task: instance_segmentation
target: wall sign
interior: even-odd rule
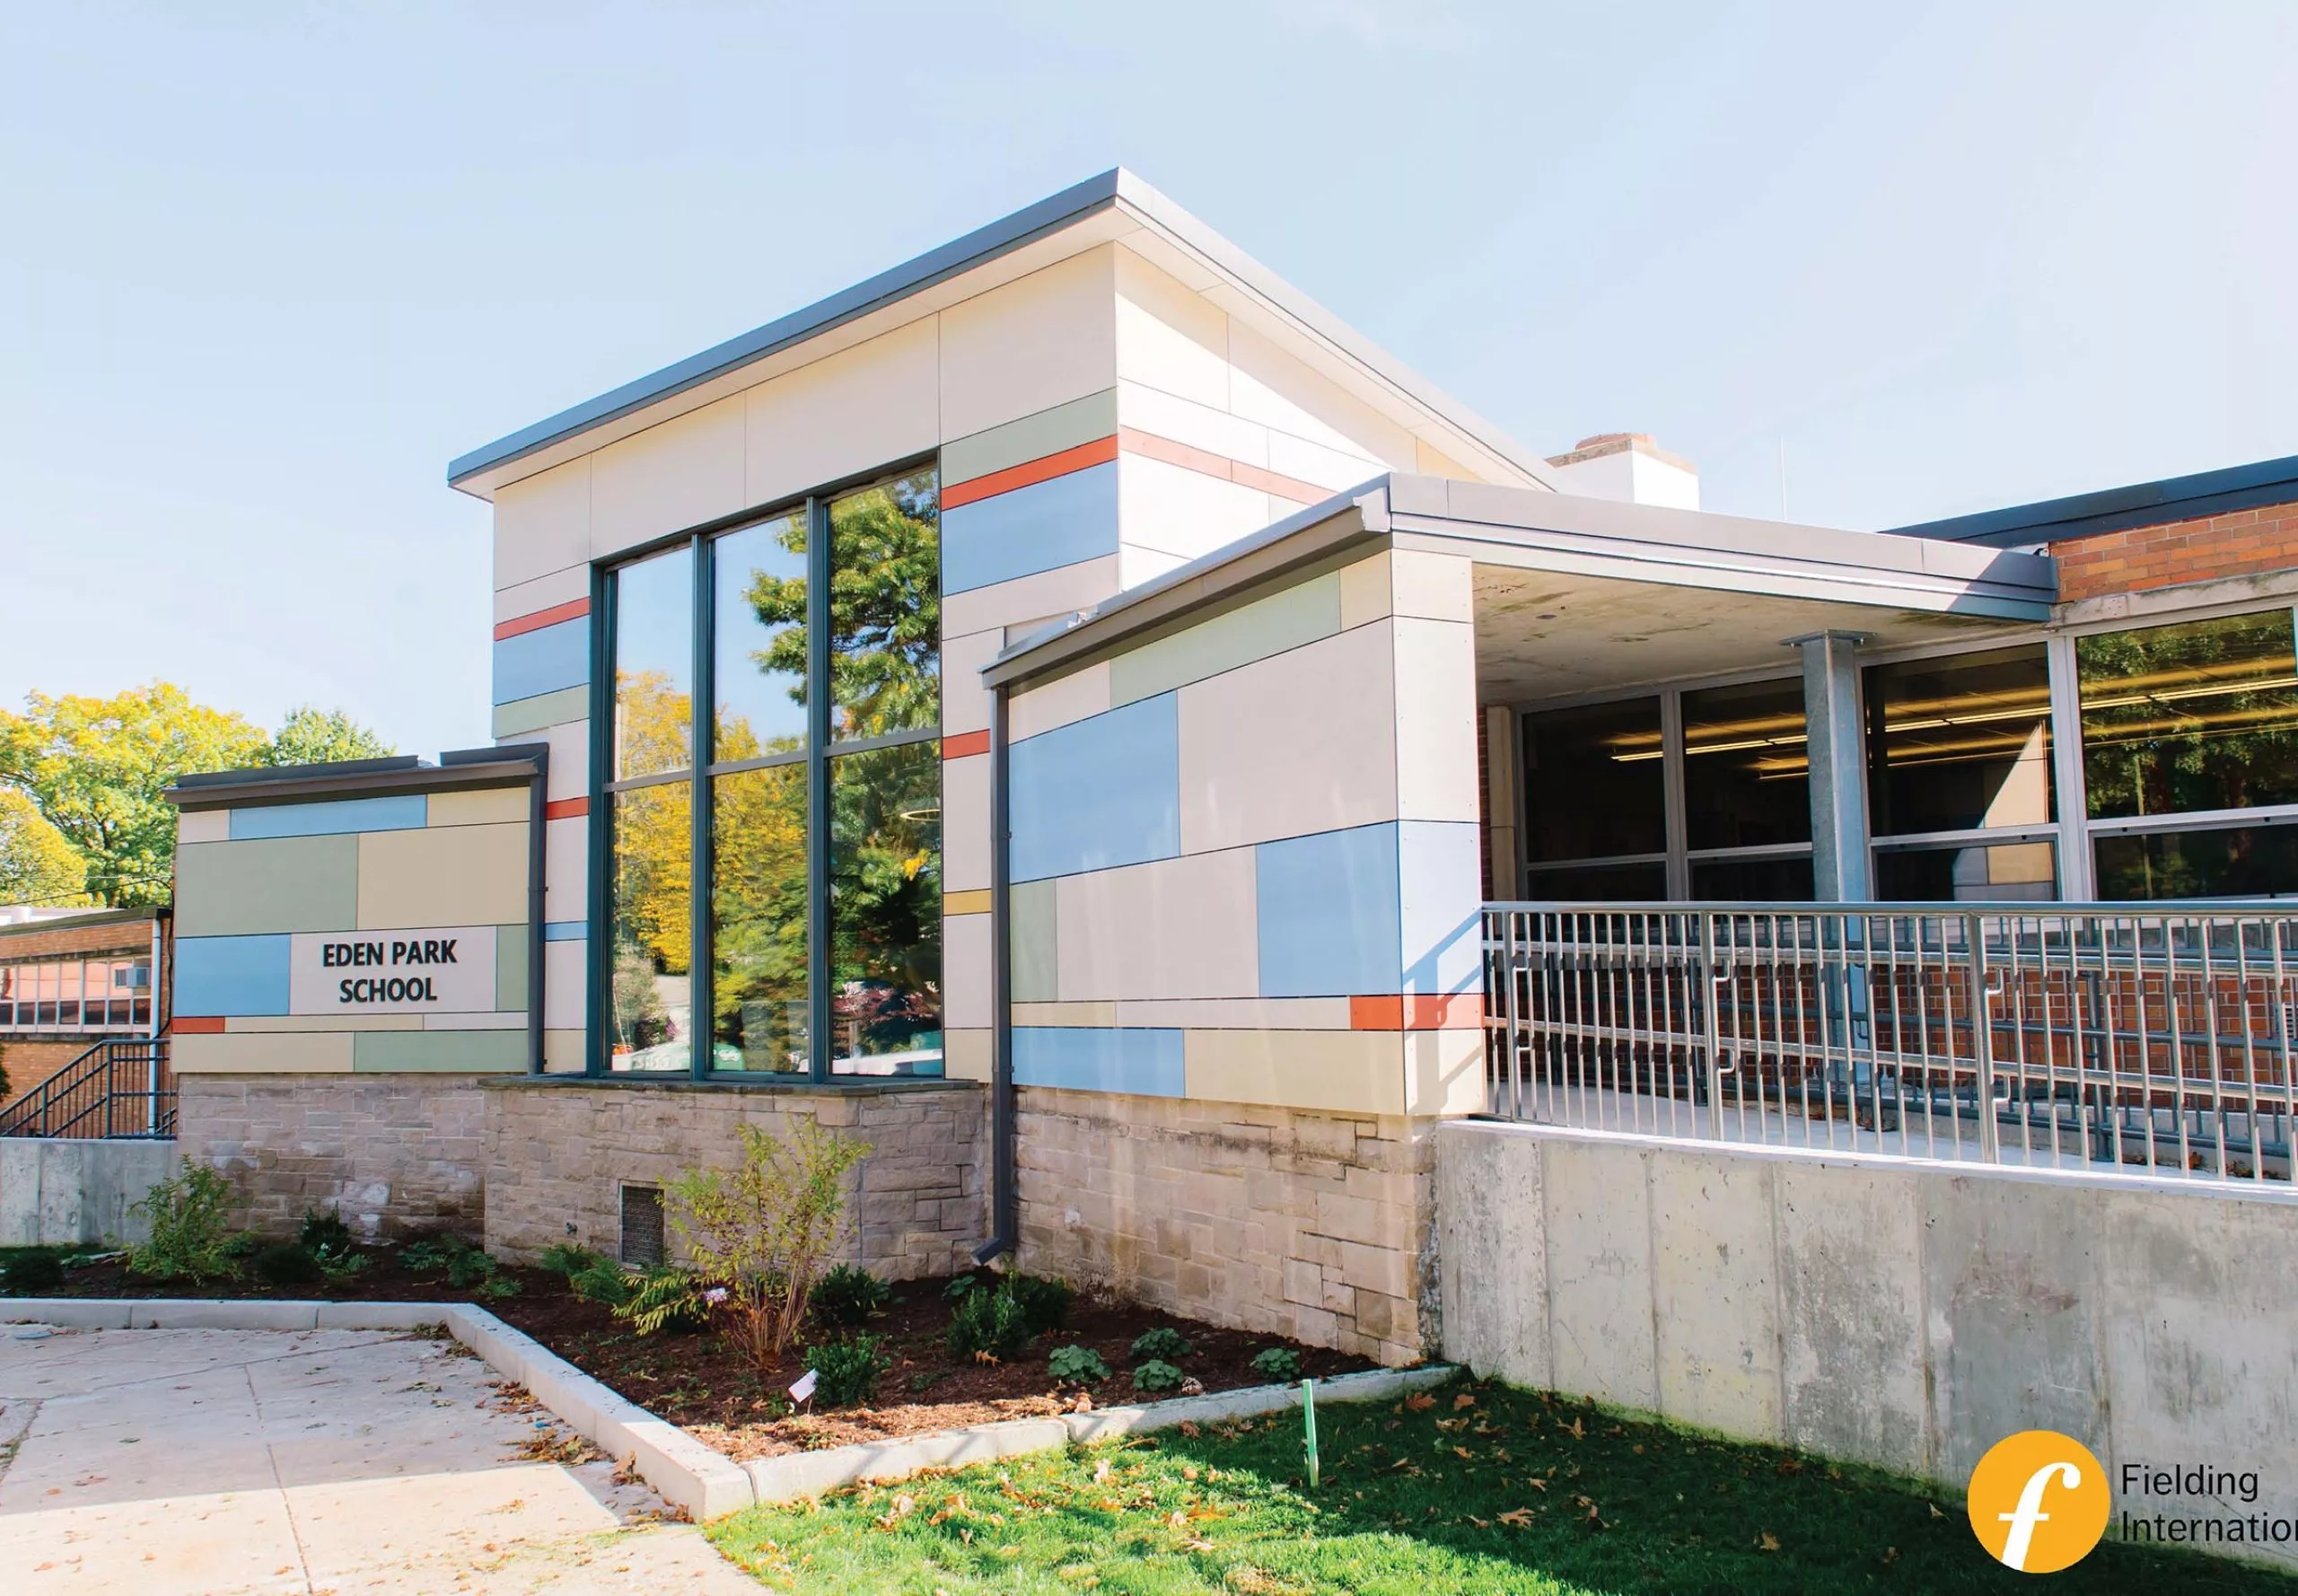
[[[290,1012],[296,1014],[396,1013],[480,1013],[497,1009],[496,925],[294,934],[290,950]]]

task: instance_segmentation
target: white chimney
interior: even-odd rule
[[[1698,474],[1692,463],[1659,448],[1649,434],[1613,433],[1584,438],[1569,452],[1547,460],[1558,489],[1571,495],[1692,510],[1699,508]]]

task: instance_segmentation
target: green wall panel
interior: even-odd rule
[[[1111,659],[1110,664],[1111,707],[1144,699],[1338,634],[1340,629],[1339,579],[1338,572],[1329,573]]]
[[[560,724],[581,721],[588,718],[591,688],[581,685],[497,706],[493,712],[493,735],[498,739],[527,733]]]
[[[1014,1002],[1050,1002],[1057,1000],[1057,881],[1051,879],[1014,883],[1010,889],[1009,908],[1012,941],[1012,995]]]
[[[353,1073],[512,1073],[527,1068],[529,1035],[523,1028],[513,1030],[389,1031],[359,1032],[353,1038]]]
[[[356,926],[358,836],[347,834],[181,845],[176,855],[176,932],[180,937],[349,930]]]
[[[524,924],[498,925],[496,940],[496,1008],[499,1012],[526,1011],[529,1005],[529,931]]]

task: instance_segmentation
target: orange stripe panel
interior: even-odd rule
[[[220,1034],[225,1031],[225,1020],[222,1017],[177,1015],[171,1021],[170,1030],[175,1034]]]
[[[948,510],[1116,460],[1118,451],[1118,438],[1113,435],[943,488],[940,507]]]
[[[588,816],[588,801],[585,795],[546,802],[545,816],[547,821]]]
[[[524,616],[498,623],[494,629],[494,639],[498,641],[589,615],[590,609],[589,600],[584,597]]]
[[[1304,504],[1316,504],[1335,495],[1332,490],[1241,462],[1177,441],[1128,427],[1119,429],[1119,443],[1124,451]]]
[[[990,734],[986,729],[943,738],[942,745],[943,759],[952,759],[987,753],[990,746]]]
[[[1351,1029],[1365,1030],[1426,1030],[1477,1028],[1482,1024],[1482,999],[1479,994],[1355,996],[1351,996]]]

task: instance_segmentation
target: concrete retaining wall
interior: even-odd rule
[[[0,1246],[68,1245],[145,1240],[150,1227],[127,1212],[155,1183],[175,1172],[178,1145],[172,1141],[15,1138],[0,1138]]]
[[[1529,1126],[1452,1121],[1437,1132],[1436,1181],[1444,1355],[1483,1373],[1929,1479],[1960,1495],[1979,1455],[2008,1433],[2049,1427],[2083,1440],[2118,1481],[2122,1463],[2195,1463],[2260,1472],[2260,1512],[2298,1509],[2298,1197],[2285,1188],[2232,1194],[2140,1177],[1965,1172],[1908,1161],[1700,1145]],[[2116,1491],[2118,1513],[2226,1512],[2175,1498],[2127,1499]]]

